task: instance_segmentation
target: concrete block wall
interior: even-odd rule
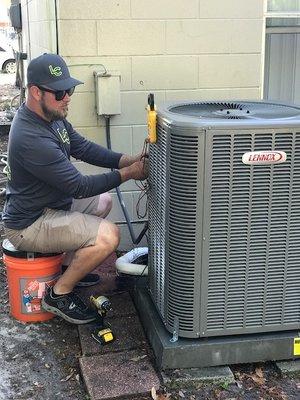
[[[84,85],[79,86],[73,96],[68,120],[86,137],[105,145],[104,121],[96,117],[93,71],[106,69],[121,71],[121,98],[122,114],[111,118],[112,147],[117,151],[134,154],[140,151],[147,133],[145,108],[149,91],[153,92],[157,104],[172,100],[260,99],[262,90],[262,78],[263,16],[264,0],[90,0],[84,4],[81,0],[56,0],[58,37],[58,51],[66,60],[74,77],[84,81]],[[121,186],[130,213],[134,216],[134,204],[138,191],[133,182],[129,182]],[[112,216],[115,221],[124,220],[119,206],[116,202]],[[79,162],[78,168],[85,172],[99,172]],[[123,245],[130,245],[130,240]]]
[[[45,52],[57,53],[56,23],[55,0],[21,0],[21,4],[23,25],[23,29],[22,31],[23,35],[24,49],[28,54],[29,59],[33,58]]]

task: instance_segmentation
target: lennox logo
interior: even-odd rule
[[[282,151],[256,151],[252,152],[248,152],[243,155],[242,160],[243,163],[249,165],[256,165],[277,164],[282,163],[286,161],[286,153]]]

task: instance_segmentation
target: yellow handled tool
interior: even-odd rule
[[[156,126],[157,115],[154,102],[154,96],[151,92],[148,96],[148,104],[147,108],[148,116],[148,141],[151,143],[156,143],[157,139]]]

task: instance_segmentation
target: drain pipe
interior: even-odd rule
[[[120,205],[125,218],[126,222],[133,244],[139,244],[146,232],[148,228],[148,223],[146,220],[144,227],[138,236],[136,238],[135,233],[133,229],[132,223],[124,202],[122,194],[119,187],[117,187],[116,190],[117,195],[119,202]],[[108,115],[104,115],[105,121],[105,125],[106,137],[107,149],[112,150],[111,142],[110,129],[110,116]]]

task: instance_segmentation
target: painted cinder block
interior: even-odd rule
[[[129,127],[111,126],[111,131],[110,129],[111,137],[111,142],[112,150],[116,151],[121,153],[132,154],[132,129],[133,128]]]
[[[37,0],[32,0],[34,1],[29,2],[27,6],[27,10],[29,19],[31,23],[36,22],[40,20],[40,18],[38,14],[38,4]]]
[[[199,88],[226,88],[259,86],[260,82],[261,64],[261,55],[252,54],[250,55],[199,55]]]
[[[47,20],[44,21],[36,22],[37,26],[38,32],[37,40],[41,47],[45,48],[49,48],[54,50],[55,53],[56,49],[56,25],[55,21]]]
[[[70,102],[69,109],[68,119],[74,126],[81,127],[92,127],[97,126],[97,117],[95,107],[95,97],[94,93],[90,92],[82,93],[77,93],[75,92],[72,97],[71,104]]]
[[[53,52],[52,49],[46,48],[44,48],[40,46],[33,43],[31,44],[30,53],[30,59],[37,57],[41,54],[46,53]]]
[[[33,58],[45,52],[49,52],[56,53],[56,36],[55,21],[48,21],[40,21],[32,22],[29,28],[30,36],[32,39],[30,43],[30,58]]]
[[[31,0],[33,1],[28,1],[26,2],[28,7],[28,13],[30,17],[30,22],[41,21],[45,21],[50,20],[55,21],[55,0]]]
[[[59,20],[58,25],[59,51],[62,56],[96,56],[97,54],[96,21],[84,20]]]
[[[197,18],[199,15],[199,0],[189,0],[187,5],[187,0],[154,0],[150,1],[146,0],[131,0],[132,10],[132,18],[137,19],[168,19],[177,18],[181,19],[188,18]]]
[[[262,18],[263,14],[264,0],[225,0],[200,0],[200,18],[210,18],[214,19],[221,18],[227,18],[231,19],[236,18]]]
[[[168,102],[183,101],[205,101],[228,100],[257,100],[261,98],[261,90],[260,86],[255,88],[235,88],[213,89],[203,89],[193,90],[185,91],[187,90],[175,91],[166,91],[166,99]]]
[[[111,121],[111,125],[124,125],[122,126],[131,125],[144,125],[147,121],[147,114],[146,110],[147,104],[147,100],[149,92],[133,91],[127,92],[121,92],[121,114],[114,117]],[[165,91],[153,91],[155,98],[156,105],[165,101]]]
[[[87,127],[81,127],[73,126],[76,131],[87,139],[96,143],[102,146],[106,147],[106,142],[105,129],[103,126]]]
[[[84,84],[79,86],[76,91],[94,91],[94,80],[93,71],[97,71],[104,72],[107,70],[119,71],[121,75],[121,90],[131,90],[131,57],[64,57],[70,69],[71,74],[76,78],[84,82]]]
[[[165,46],[164,39],[165,34],[164,21],[148,21],[126,20],[121,21],[114,20],[104,21],[97,21],[98,49],[98,55],[142,55],[163,54]]]
[[[72,19],[76,20],[81,19],[88,19],[92,20],[103,19],[118,19],[122,18],[125,19],[130,18],[130,0],[89,0],[86,6],[83,6],[82,0],[59,0],[58,7],[58,19]]]
[[[237,19],[230,22],[231,25],[230,30],[230,52],[235,53],[257,53],[261,54],[262,50],[262,44],[263,36],[262,36],[264,20],[262,19]]]
[[[144,146],[145,140],[147,137],[148,136],[147,125],[143,125],[141,126],[133,126],[132,131],[132,148],[133,154],[140,154]]]
[[[113,202],[113,206],[111,211],[108,217],[109,220],[113,222],[125,221],[125,218],[121,207],[116,193],[114,192],[109,194],[111,195]],[[128,213],[131,220],[133,219],[133,197],[132,192],[122,192],[122,197]]]
[[[170,21],[172,20],[166,22],[166,54],[190,54],[213,53],[228,53],[230,49],[229,33],[230,31],[230,22],[227,20],[219,20],[217,24],[214,20],[178,20]]]
[[[198,88],[198,58],[195,56],[154,56],[152,57],[132,57],[132,85],[134,90],[175,89],[179,89]]]
[[[200,19],[196,20],[166,21],[166,50],[167,54],[197,54],[252,53],[261,53],[263,20],[250,19],[236,20],[221,19],[217,21],[211,20]]]

